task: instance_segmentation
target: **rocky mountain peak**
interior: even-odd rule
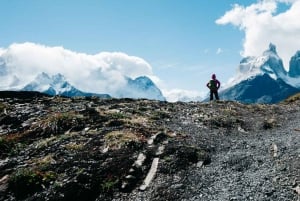
[[[38,74],[35,79],[36,82],[40,82],[42,84],[50,84],[51,82],[51,78],[47,73],[41,72],[43,73]]]
[[[38,91],[52,96],[56,95],[60,95],[69,97],[80,96],[88,96],[86,97],[95,96],[105,98],[111,97],[107,94],[99,94],[95,93],[83,92],[70,84],[63,75],[59,73],[54,75],[50,76],[46,73],[42,73],[38,74],[35,79],[35,80],[25,86],[22,90],[23,91]]]
[[[297,87],[290,84],[289,78],[287,72],[284,68],[282,60],[277,54],[276,47],[274,44],[270,43],[269,47],[261,56],[253,57],[255,56],[243,58],[240,63],[238,68],[238,72],[230,81],[227,87],[223,88],[220,94],[224,99],[231,100],[237,100],[250,103],[258,102],[271,103],[275,103],[286,98],[291,95],[299,91],[300,91]],[[295,56],[293,69],[298,72],[300,72],[296,70],[297,62],[297,56]]]
[[[53,82],[56,83],[62,83],[66,82],[66,78],[60,73],[53,75],[52,78]]]
[[[267,54],[271,54],[269,53],[276,55],[277,55],[276,45],[275,45],[272,43],[269,44],[269,49],[266,50],[263,54],[263,55]]]
[[[263,55],[265,57],[265,61],[264,62],[260,67],[260,68],[263,72],[272,75],[270,76],[276,79],[281,78],[281,79],[285,77],[287,74],[286,70],[284,68],[282,60],[277,54],[276,47],[274,44],[270,43],[269,48],[269,49],[264,52]]]
[[[165,101],[165,98],[160,90],[154,83],[151,79],[146,76],[141,76],[134,79],[128,78],[127,79],[127,83],[123,88],[119,89],[117,93],[120,98],[143,98],[155,100]]]
[[[44,72],[37,75],[35,79],[20,90],[27,91],[37,91],[49,94],[50,95],[64,95],[69,97],[78,96],[92,96],[111,97],[107,94],[101,94],[86,92],[81,91],[74,86],[69,83],[64,75],[59,73],[51,76]],[[113,95],[117,98],[144,98],[149,99],[160,100],[164,101],[165,99],[160,90],[153,82],[151,79],[146,76],[141,76],[134,79],[128,78],[126,79],[127,83],[123,86],[118,89]]]
[[[51,76],[44,72],[38,74],[34,80],[30,83],[25,86],[22,90],[27,91],[37,91],[46,93],[50,95],[58,95],[62,92],[67,90],[71,90],[72,86],[68,83],[66,81],[63,75],[59,74],[58,74]]]
[[[293,78],[296,78],[300,76],[300,51],[297,51],[294,56],[292,56],[290,61],[289,64],[289,70],[288,75]]]
[[[282,59],[278,56],[276,50],[276,46],[270,42],[269,49],[265,50],[262,55],[257,57],[251,56],[243,58],[240,63],[238,67],[238,74],[236,75],[234,83],[238,83],[239,82],[255,76],[257,75],[268,74],[274,79],[281,78],[285,77],[287,73],[284,68],[283,65]]]

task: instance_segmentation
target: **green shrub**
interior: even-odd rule
[[[106,180],[101,184],[101,190],[104,192],[109,192],[113,190],[117,185],[119,181],[120,180],[116,179],[111,178]]]

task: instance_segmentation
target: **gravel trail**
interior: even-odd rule
[[[201,147],[205,147],[211,151],[211,163],[205,165],[199,164],[195,164],[185,171],[180,171],[173,175],[167,176],[159,173],[152,185],[152,188],[145,192],[140,192],[134,191],[130,196],[126,197],[135,200],[184,200],[188,201],[192,200],[197,201],[243,201],[247,200],[262,201],[300,201],[300,195],[294,190],[300,187],[300,113],[299,106],[267,106],[267,109],[257,112],[258,108],[252,109],[240,109],[244,106],[228,103],[221,103],[218,105],[210,104],[204,105],[202,104],[192,107],[190,103],[186,108],[183,104],[177,112],[167,126],[176,132],[186,134],[185,143],[195,146]],[[222,125],[211,120],[219,114],[224,114],[224,110],[228,110],[229,107],[231,111],[235,109],[239,115],[235,115],[237,119],[228,123],[237,122],[233,127],[226,123],[229,117],[233,117],[229,115]],[[203,124],[203,118],[210,119],[207,124]]]
[[[285,117],[278,127],[270,129],[257,129],[246,131],[240,129],[223,132],[215,130],[207,130],[203,133],[203,128],[195,128],[195,124],[186,124],[183,128],[193,135],[199,133],[197,141],[201,141],[204,137],[208,139],[210,135],[213,140],[211,146],[215,149],[212,154],[211,163],[205,166],[191,168],[184,177],[184,182],[186,187],[184,195],[180,198],[183,200],[212,200],[216,201],[233,200],[265,200],[300,201],[300,195],[296,193],[294,189],[300,185],[300,130],[300,112],[297,111]],[[252,122],[249,117],[249,124],[254,124],[257,122]]]

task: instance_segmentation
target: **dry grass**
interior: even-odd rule
[[[54,158],[54,155],[53,154],[49,154],[47,155],[42,157],[31,159],[29,163],[35,164],[38,167],[46,167],[50,165],[51,164],[55,164],[56,162]]]
[[[290,103],[295,102],[299,100],[300,100],[300,93],[298,93],[296,94],[291,96],[284,100],[283,103]]]
[[[118,149],[122,147],[124,145],[129,142],[135,141],[135,142],[139,141],[139,137],[134,133],[130,131],[113,131],[108,133],[107,133],[105,137],[105,142],[106,146],[107,146],[114,149]]]
[[[51,137],[44,139],[42,139],[36,142],[35,148],[39,149],[50,146],[56,142],[57,138],[56,136],[51,136]]]
[[[64,147],[69,150],[76,151],[83,150],[84,146],[84,143],[81,143],[71,142],[67,144],[64,146]]]
[[[0,112],[2,113],[4,110],[5,109],[7,108],[7,105],[3,104],[5,103],[0,103]]]

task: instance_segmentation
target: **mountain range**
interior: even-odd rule
[[[270,43],[269,48],[259,56],[253,57],[246,57],[241,60],[235,76],[226,84],[220,90],[219,95],[222,100],[234,100],[246,103],[276,103],[300,91],[300,51],[298,51],[290,59],[288,71],[285,70],[282,60],[278,55],[274,44]],[[107,89],[110,85],[100,87],[103,93],[93,91],[83,90],[78,88],[78,82],[74,85],[66,75],[60,73],[56,74],[52,74],[48,72],[46,73],[41,70],[30,76],[22,74],[24,68],[15,68],[23,62],[17,64],[12,62],[10,58],[14,54],[9,54],[4,57],[0,57],[0,90],[29,91],[36,91],[45,93],[51,95],[61,95],[69,97],[78,96],[95,96],[105,98],[113,97],[114,98],[134,98],[136,99],[143,98],[164,101],[166,100],[161,91],[152,81],[148,76],[141,76],[134,78],[123,76],[118,84],[112,86],[113,90]],[[184,98],[179,100],[189,102],[191,99]],[[101,82],[97,82],[94,86],[102,86]],[[82,82],[94,82],[88,79]],[[97,81],[97,74],[94,81]],[[115,84],[112,81],[107,83]]]
[[[101,94],[88,92],[84,92],[71,85],[63,75],[58,73],[57,75],[50,76],[45,72],[38,74],[34,80],[21,89],[21,91],[37,91],[45,93],[49,95],[60,95],[69,97],[80,96],[95,96],[103,98],[109,98],[112,96],[108,94]],[[158,87],[146,76],[142,76],[135,79],[127,78],[127,84],[120,88],[117,93],[119,98],[144,98],[156,100],[160,100],[164,101],[165,99],[162,94]]]
[[[298,51],[290,59],[288,73],[284,68],[282,60],[277,53],[276,46],[270,42],[268,49],[259,56],[246,57],[241,60],[236,74],[220,91],[220,97],[224,100],[233,100],[248,103],[276,103],[300,91],[300,51]],[[141,76],[134,79],[125,76],[125,83],[121,86],[112,94],[105,93],[105,94],[92,93],[83,91],[70,84],[65,76],[61,74],[49,75],[43,72],[34,77],[36,78],[20,89],[23,91],[37,91],[52,95],[61,95],[69,97],[78,96],[96,96],[104,98],[114,97],[117,98],[143,98],[164,101],[166,100],[161,91],[147,76]],[[18,85],[19,79],[16,75],[12,75],[5,67],[3,63],[0,62],[0,76],[7,78],[6,83],[10,83],[10,87]]]
[[[80,90],[79,90],[70,84],[62,74],[57,74],[50,77],[49,75],[43,72],[43,73],[37,75],[35,79],[31,82],[21,89],[21,91],[37,91],[45,93],[52,96],[59,95],[70,97],[79,96],[95,96],[103,98],[110,98],[110,95],[106,94],[101,94],[84,92]]]
[[[255,57],[247,57],[242,59],[238,67],[237,73],[221,91],[219,94],[222,99],[229,100],[234,100],[246,103],[276,103],[300,91],[300,51],[297,51],[295,55],[291,59],[288,73],[284,68],[282,60],[278,55],[274,44],[270,43],[269,47],[261,56]]]

